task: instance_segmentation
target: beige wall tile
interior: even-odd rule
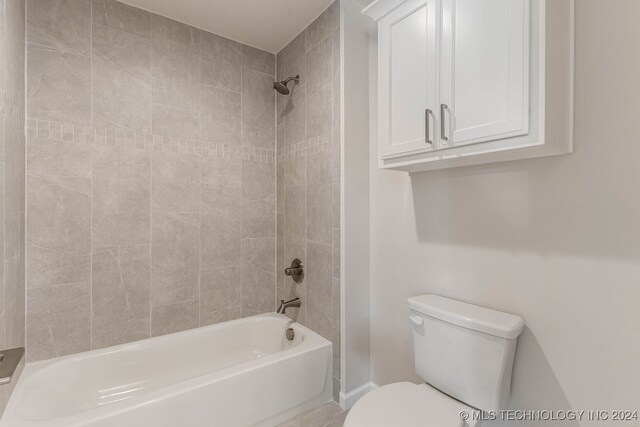
[[[214,268],[227,267],[239,264],[240,252],[241,231],[240,226],[241,223],[239,197],[234,197],[235,200],[223,200],[219,197],[216,199],[228,209],[208,210],[202,212],[201,237],[201,268]],[[203,205],[205,195],[203,192]]]
[[[277,107],[277,144],[279,152],[287,153],[284,160],[279,157],[277,185],[279,221],[277,239],[284,239],[283,255],[278,257],[278,269],[284,268],[293,257],[302,257],[306,267],[306,278],[302,284],[296,284],[288,277],[282,276],[282,283],[278,282],[278,298],[285,299],[300,296],[304,302],[300,312],[291,311],[291,317],[336,342],[334,375],[339,376],[340,280],[340,249],[339,245],[340,227],[340,60],[339,1],[334,4],[278,54],[278,78],[301,74],[301,83]],[[303,143],[308,151],[294,154],[290,152],[292,144]]]
[[[16,107],[6,112],[4,123],[5,167],[5,208],[7,212],[24,212],[25,208],[25,147],[24,124],[24,110],[18,110],[22,107]]]
[[[227,306],[219,310],[210,312],[202,312],[200,320],[200,326],[205,326],[227,321],[232,320],[238,319],[242,317],[242,306],[239,304]]]
[[[200,31],[195,28],[158,15],[151,14],[151,60],[152,94],[153,102],[167,106],[197,111],[199,107],[200,73],[199,41]]]
[[[5,280],[4,289],[5,311],[5,341],[7,348],[11,348],[24,346],[25,314],[25,287],[24,264],[24,250],[19,254],[14,256],[4,261],[4,276]]]
[[[6,29],[4,33],[5,43],[5,74],[5,102],[15,108],[20,123],[24,125],[25,98],[25,90],[26,86],[25,73],[26,11],[25,4],[25,0],[5,0],[5,17]],[[19,126],[18,129],[23,133],[24,126]]]
[[[92,154],[93,159],[92,174],[94,180],[105,181],[113,180],[129,182],[129,181],[150,183],[151,175],[151,167],[150,162],[151,154],[147,151],[94,146]]]
[[[90,269],[90,221],[91,217],[90,204],[91,183],[89,178],[43,177],[29,176],[27,182],[28,208],[27,223],[28,232],[27,241],[29,258],[27,274],[28,286],[33,287],[71,283],[88,282]]]
[[[319,42],[315,47],[308,52],[306,56],[307,66],[307,91],[310,95],[320,90],[325,90],[325,88],[332,80],[332,37],[327,37]]]
[[[302,186],[291,186],[286,188],[286,209],[285,214],[286,222],[284,226],[284,243],[285,263],[289,263],[295,258],[306,259],[307,222],[306,203],[306,187]]]
[[[239,92],[241,87],[242,45],[239,43],[214,34],[202,31],[200,37],[201,83],[223,89]]]
[[[341,344],[341,340],[340,335],[341,335],[339,327],[334,327],[332,333],[331,341],[333,346],[332,351],[333,358],[332,356],[333,373],[333,377],[338,379],[341,377],[340,354]]]
[[[11,257],[5,253],[6,249],[5,247],[7,240],[15,241],[19,242],[24,239],[24,235],[19,235],[19,230],[9,229],[5,228],[10,221],[6,217],[11,217],[11,213],[6,212],[5,202],[4,197],[0,197],[0,243],[0,261],[2,261],[0,267],[0,292],[3,288],[4,284],[3,280],[4,278],[4,260]],[[4,172],[5,166],[4,162],[0,162],[0,194],[4,194],[5,188],[5,181]],[[0,313],[4,307],[4,296],[0,294]],[[14,251],[16,246],[14,242],[12,244]],[[8,234],[10,237],[13,233],[13,236],[8,238]]]
[[[340,258],[341,254],[340,249],[340,239],[341,229],[332,229],[332,277],[340,279]]]
[[[333,205],[332,190],[332,186],[330,178],[331,174],[331,153],[327,151],[320,151],[320,152],[307,156],[307,177],[308,181],[307,208],[307,235],[309,240],[314,242],[328,244],[333,243],[331,234]]]
[[[283,213],[285,209],[285,205],[284,190],[285,188],[284,183],[285,165],[285,161],[278,161],[276,165],[276,191],[277,207],[276,209],[277,213]]]
[[[151,298],[153,306],[163,305],[197,299],[199,292],[199,213],[152,213],[151,278]]]
[[[93,0],[92,11],[93,23],[118,30],[149,38],[150,34],[150,14],[145,11],[125,4],[115,0]]]
[[[91,0],[28,0],[27,5],[27,40],[31,43],[54,48],[61,51],[68,51],[87,56],[90,55],[91,19]]]
[[[27,335],[28,361],[35,361],[90,350],[90,321],[91,311],[90,288],[89,283],[75,284],[28,289],[27,294]]]
[[[27,237],[27,257],[26,286],[32,288],[59,284],[76,283],[80,280],[88,281],[90,277],[91,261],[90,253],[83,250],[77,251],[72,250],[68,251],[62,251],[56,248],[43,248],[32,243],[28,240],[36,233],[30,231]]]
[[[251,238],[242,240],[242,261],[252,265],[272,275],[275,271],[275,238]]]
[[[201,161],[201,179],[203,184],[206,184],[220,191],[240,191],[242,183],[242,161],[237,158],[230,157],[220,158],[210,157]]]
[[[288,266],[285,260],[284,228],[285,224],[285,216],[284,212],[277,212],[276,235],[276,284],[277,292],[279,299],[285,292],[284,283],[285,276],[283,272],[286,267]]]
[[[2,328],[0,342],[4,348],[25,346],[25,195],[26,191],[25,174],[26,169],[25,148],[25,39],[25,25],[26,21],[24,0],[5,0],[0,3],[2,7],[0,14],[0,77],[1,81],[0,85],[2,118],[0,128],[0,194],[4,194],[0,203],[0,219],[4,225],[0,234],[0,276],[0,291],[3,295],[0,307],[4,309],[0,322]],[[14,383],[2,387],[0,393],[0,416],[15,386]]]
[[[92,230],[94,247],[105,247],[117,245],[149,244],[150,216],[150,193],[149,184],[144,182],[114,180],[110,181],[95,180],[93,186],[93,193],[92,206],[93,218]]]
[[[243,316],[249,316],[261,313],[269,312],[275,310],[275,278],[273,272],[268,272],[248,262],[242,261],[242,304]]]
[[[305,40],[304,33],[301,33],[282,50],[283,74],[280,79],[287,78],[293,76],[300,75],[300,82],[297,86],[290,85],[291,92],[289,96],[278,96],[278,99],[283,101],[282,111],[278,117],[284,120],[284,135],[285,139],[284,144],[280,144],[280,139],[278,142],[282,148],[304,140],[306,133],[306,98],[305,96],[308,77],[306,69]]]
[[[201,136],[203,140],[224,144],[239,146],[241,142],[241,94],[237,92],[204,85],[202,85],[200,94],[201,100],[200,116]]]
[[[299,84],[291,87],[290,95],[286,98],[284,110],[284,134],[286,142],[282,147],[290,146],[296,143],[302,142],[305,138],[306,132],[306,77],[302,77]]]
[[[189,139],[200,139],[200,130],[199,113],[194,110],[190,110],[158,104],[152,104],[152,133],[158,135],[162,135],[166,137]]]
[[[4,253],[3,257],[5,260],[19,255],[24,256],[25,221],[25,212],[7,212],[4,213]]]
[[[250,201],[244,201],[242,209],[242,238],[261,238],[275,236],[275,198],[271,196],[267,198]]]
[[[332,128],[332,92],[330,86],[324,86],[314,93],[307,96],[307,138],[310,139],[330,135]]]
[[[30,138],[27,153],[27,171],[29,175],[41,175],[75,177],[91,177],[91,146],[83,142],[64,141],[47,139]]]
[[[241,317],[241,270],[239,266],[215,269],[202,270],[201,275],[200,310],[200,321],[201,325],[206,325],[232,319]]]
[[[91,125],[91,57],[30,43],[27,47],[28,54],[27,65],[27,102],[29,115],[40,119],[69,122],[85,125]]]
[[[150,40],[146,38],[101,26],[96,24],[93,29],[92,86],[93,119],[95,126],[116,128],[139,132],[150,132],[151,96],[150,71]]]
[[[201,269],[214,269],[223,267],[240,266],[241,249],[240,245],[242,209],[241,203],[242,191],[242,164],[240,160],[226,158],[222,159],[209,158],[202,162],[201,218]]]
[[[150,337],[150,248],[147,244],[138,246],[124,246],[100,249],[93,251],[92,286],[92,348],[100,348]]]
[[[257,312],[262,313],[275,310],[275,238],[264,238],[256,239],[242,239],[242,299],[243,315],[252,315]]]
[[[334,180],[332,183],[332,226],[335,230],[335,228],[340,228],[341,222],[340,216],[341,196],[341,180]]]
[[[95,148],[93,156],[92,226],[93,249],[123,245],[129,245],[150,244],[150,153],[144,151],[124,150],[117,150],[109,148]]]
[[[326,38],[330,36],[334,25],[334,18],[335,8],[329,7],[313,22],[305,29],[306,39],[306,52],[310,51]]]
[[[242,168],[242,178],[243,182],[242,191],[243,201],[249,201],[263,199],[275,196],[275,165],[272,163],[265,163],[253,161],[243,161]]]
[[[242,144],[262,148],[275,149],[275,126],[274,119],[275,109],[274,100],[275,92],[272,87],[274,78],[272,74],[266,74],[244,67],[242,75]]]
[[[340,295],[341,289],[341,282],[339,278],[334,277],[332,281],[332,288],[333,310],[333,327],[339,329],[341,324],[341,310],[340,303],[341,293]]]
[[[242,176],[243,176],[242,195],[242,238],[254,238],[275,237],[275,211],[276,207],[275,194],[275,165],[268,163],[262,163],[251,161],[243,161]]]
[[[307,325],[313,330],[317,332],[326,338],[330,340],[333,332],[332,318],[333,319],[332,309],[333,305],[332,296],[331,257],[331,246],[329,245],[308,242],[308,255],[306,280],[307,284]]]
[[[300,74],[302,76],[306,70],[306,37],[304,31],[297,36],[281,51],[283,55],[284,67],[285,76]]]
[[[152,211],[157,212],[200,212],[200,167],[198,158],[192,155],[154,151],[152,158]]]
[[[275,74],[275,55],[271,53],[250,46],[244,45],[242,47],[242,63],[245,68],[268,74],[272,76]]]
[[[152,336],[156,336],[168,334],[198,327],[199,321],[199,304],[198,300],[191,300],[167,305],[157,306],[152,308],[151,323],[151,332]]]

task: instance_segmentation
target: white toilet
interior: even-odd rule
[[[517,338],[524,328],[524,322],[521,317],[434,295],[424,295],[408,299],[411,311],[410,318],[413,330],[416,373],[428,383],[417,385],[405,382],[391,384],[380,387],[361,398],[348,413],[343,427],[478,427],[478,410],[497,411],[504,408],[509,398],[512,369]]]

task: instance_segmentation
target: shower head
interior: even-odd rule
[[[289,88],[287,86],[290,81],[294,81],[295,85],[299,83],[300,76],[298,75],[294,77],[290,77],[282,81],[276,82],[274,82],[273,87],[277,92],[284,95],[288,95],[290,92]]]

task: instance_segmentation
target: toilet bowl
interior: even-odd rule
[[[440,392],[427,384],[418,385],[406,382],[400,382],[383,386],[369,393],[360,399],[349,412],[343,427],[387,427],[391,426],[406,427],[474,427],[480,425],[472,419],[478,411]]]
[[[423,295],[409,299],[411,326],[413,330],[415,363],[416,373],[427,382],[419,385],[406,382],[394,383],[377,388],[360,399],[348,413],[343,427],[479,427],[479,410],[496,411],[506,406],[510,393],[511,376],[517,339],[524,327],[524,320],[518,316],[434,295]]]

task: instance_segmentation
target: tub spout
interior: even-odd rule
[[[282,300],[280,300],[280,304],[277,310],[277,313],[281,314],[285,314],[287,308],[291,307],[296,308],[302,307],[301,306],[301,301],[299,297],[293,299],[288,301]]]

